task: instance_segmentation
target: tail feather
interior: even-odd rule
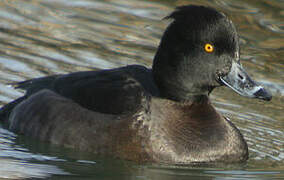
[[[37,78],[25,81],[19,82],[15,84],[14,85],[16,89],[21,89],[26,90],[26,95],[29,96],[39,91],[39,90],[46,89],[52,89],[54,80],[61,75],[52,75],[54,76],[49,76],[45,77]]]
[[[27,96],[23,96],[7,104],[0,109],[0,122],[4,122],[5,125],[8,121],[9,116],[12,110],[16,105],[20,103],[27,98]]]
[[[0,122],[4,122],[5,125],[8,121],[9,116],[12,111],[16,105],[17,105],[27,98],[31,95],[43,89],[52,89],[53,85],[53,81],[60,75],[54,75],[52,76],[45,77],[39,78],[37,78],[16,83],[12,84],[11,85],[15,87],[17,89],[21,89],[26,90],[26,94],[23,96],[1,107],[0,112]]]

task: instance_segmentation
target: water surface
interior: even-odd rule
[[[192,4],[209,5],[222,11],[230,17],[237,27],[241,40],[241,57],[243,65],[250,74],[273,93],[273,101],[267,102],[241,97],[227,88],[220,88],[213,92],[211,98],[218,110],[232,120],[242,132],[249,145],[250,157],[248,163],[235,165],[193,166],[181,166],[141,165],[130,162],[96,157],[92,154],[75,151],[43,143],[33,139],[17,135],[0,127],[0,178],[9,178],[13,179],[34,177],[41,178],[51,177],[58,179],[187,179],[284,179],[284,120],[283,116],[284,104],[284,53],[283,28],[284,5],[282,0],[230,0],[196,1],[182,0],[178,1],[106,0],[82,0],[78,1],[58,0],[30,0],[24,1],[16,0],[10,1],[0,0],[0,106],[24,94],[21,90],[16,90],[6,84],[48,75],[95,69],[111,68],[131,64],[140,64],[150,67],[162,33],[169,22],[161,19],[172,11],[177,5]]]

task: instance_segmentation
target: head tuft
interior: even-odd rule
[[[193,25],[193,23],[196,23],[196,25],[201,24],[199,23],[203,24],[215,22],[219,19],[224,18],[225,18],[225,15],[224,14],[219,12],[213,8],[204,6],[190,5],[186,5],[188,6],[181,6],[176,8],[174,12],[173,12],[168,16],[164,18],[167,19],[172,19],[176,22],[180,22]]]

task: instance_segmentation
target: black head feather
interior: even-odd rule
[[[231,21],[222,13],[212,8],[203,6],[190,5],[186,6],[177,7],[175,11],[165,18],[168,19],[173,19],[165,31],[160,43],[158,50],[154,59],[153,66],[154,77],[159,87],[164,93],[165,97],[172,97],[177,94],[181,97],[173,97],[180,100],[181,99],[192,94],[198,93],[209,94],[214,87],[218,86],[216,72],[220,72],[226,74],[230,68],[232,59],[233,59],[239,50],[238,38],[236,30]],[[214,45],[214,52],[209,54],[204,51],[204,45],[208,43]]]

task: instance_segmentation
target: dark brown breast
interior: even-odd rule
[[[237,162],[247,160],[248,154],[247,145],[239,131],[231,122],[221,116],[214,108],[208,100],[197,102],[178,103],[173,101],[157,98],[152,98],[150,108],[149,118],[144,118],[140,129],[147,129],[150,135],[148,143],[147,150],[153,159],[159,162],[174,163],[210,162],[211,161],[224,161]]]

